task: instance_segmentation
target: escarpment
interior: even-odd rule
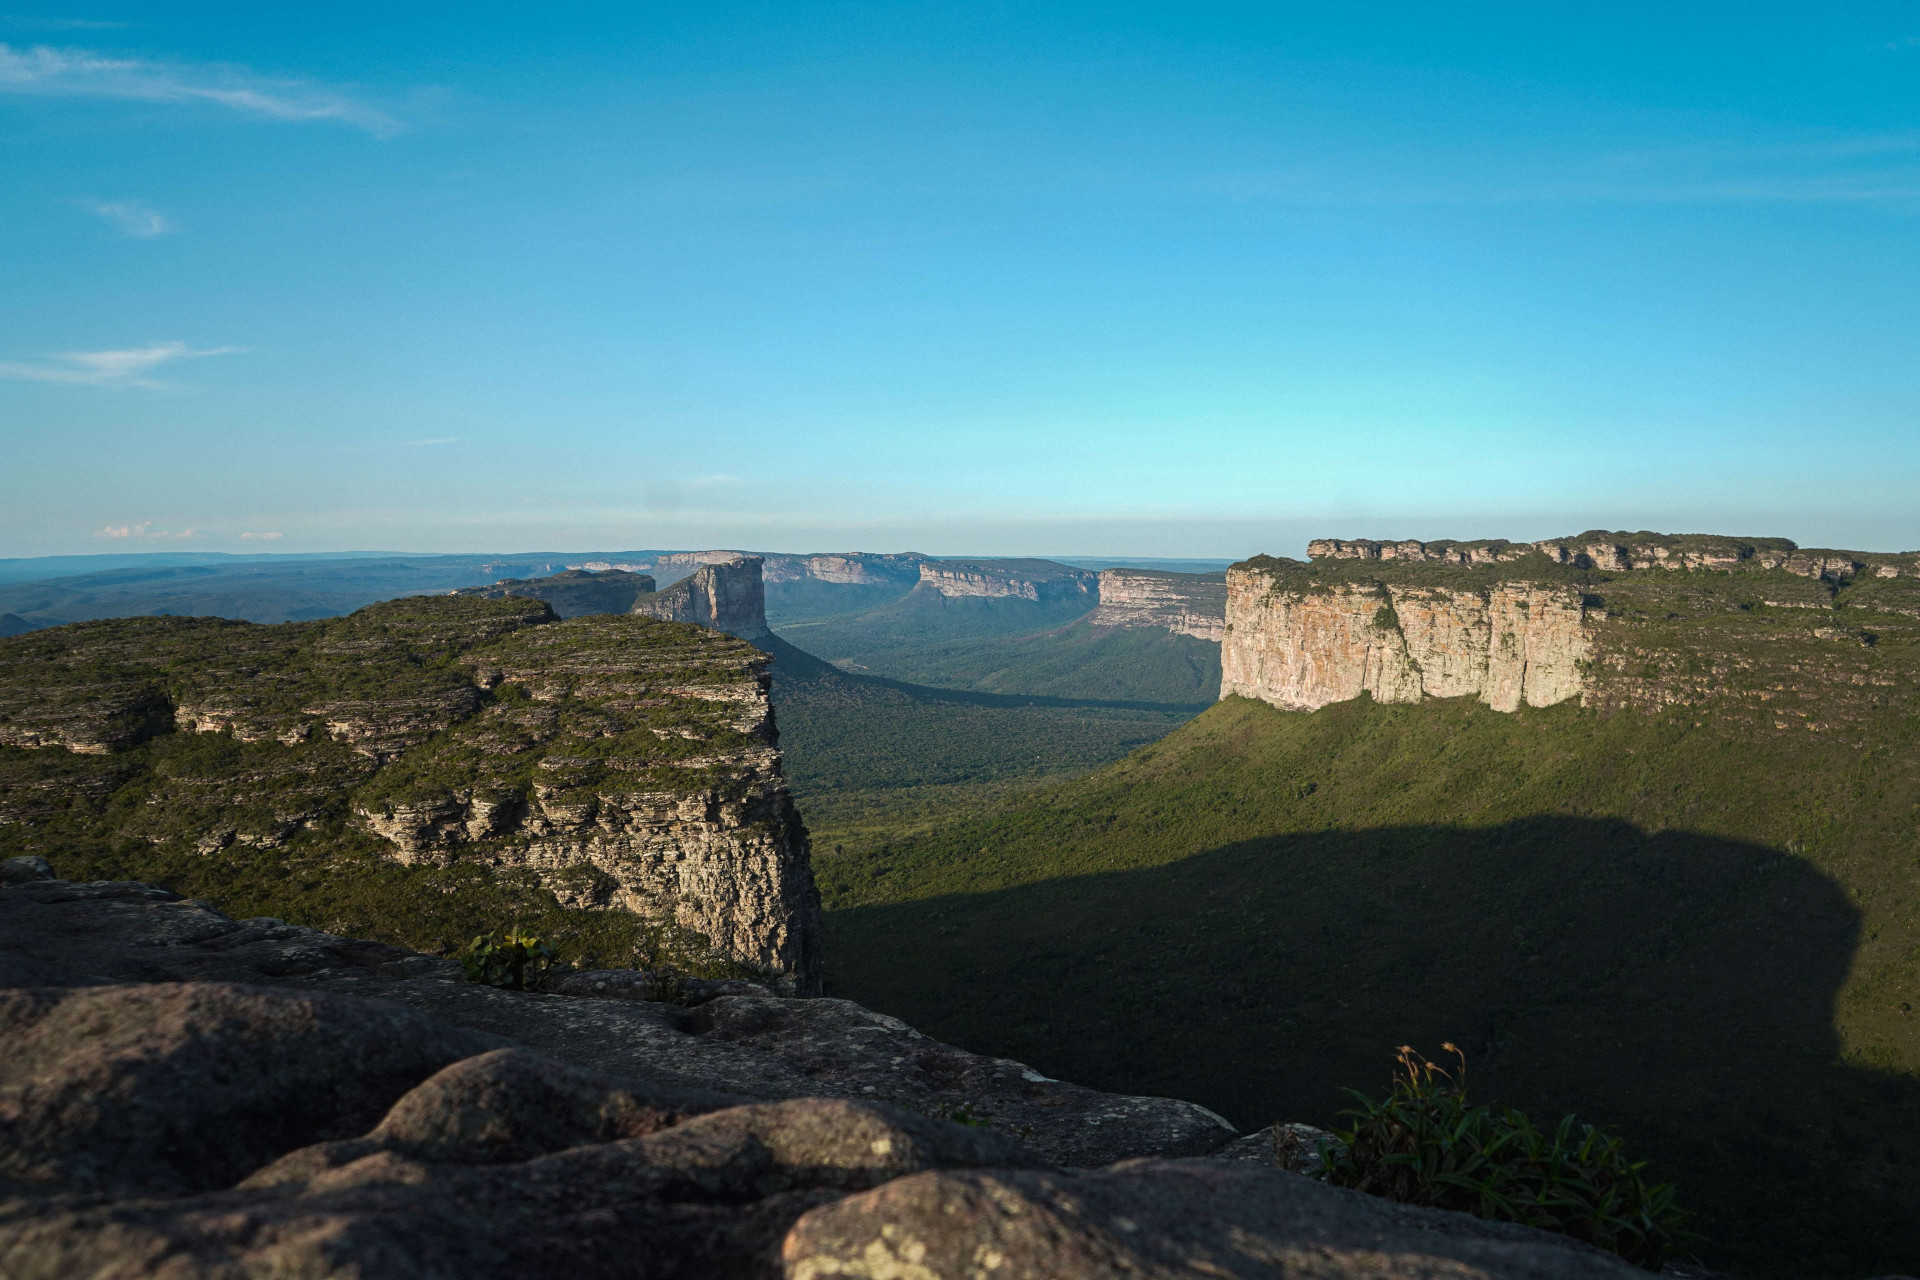
[[[1223,574],[1189,574],[1127,568],[1103,569],[1098,576],[1098,606],[1089,620],[1094,626],[1132,628],[1150,627],[1217,643],[1224,637],[1227,584]]]
[[[1370,693],[1379,702],[1418,702],[1424,697],[1474,696],[1497,710],[1552,705],[1580,692],[1579,664],[1589,656],[1582,593],[1572,589],[1508,583],[1480,591],[1348,583],[1327,590],[1287,590],[1260,573],[1236,568],[1229,572],[1226,637],[1223,652],[1223,693],[1261,698],[1285,709],[1307,710]]]
[[[771,637],[765,615],[765,598],[761,557],[741,556],[734,559],[705,564],[690,576],[661,593],[637,599],[631,610],[637,615],[710,627],[754,642]]]
[[[1836,728],[1850,721],[1892,678],[1868,673],[1880,630],[1908,631],[1907,619],[1920,618],[1920,555],[1802,550],[1788,540],[1595,532],[1534,543],[1314,540],[1307,563],[1259,556],[1228,571],[1222,693],[1259,698],[1286,709],[1311,710],[1366,694],[1384,704],[1472,696],[1501,712],[1574,700],[1596,708],[1712,703],[1758,722]],[[1863,667],[1836,691],[1827,678],[1841,668]],[[1818,716],[1799,709],[1801,701],[1818,701]]]
[[[920,586],[952,599],[979,598],[1013,598],[1048,604],[1083,602],[1090,610],[1098,600],[1099,577],[1096,573],[1042,560],[999,560],[977,561],[940,560],[922,562],[919,566]]]
[[[543,601],[506,597],[410,597],[323,622],[263,626],[206,619],[129,619],[56,628],[0,642],[0,848],[15,854],[58,854],[69,847],[150,848],[158,864],[186,854],[238,861],[235,870],[263,876],[247,857],[283,857],[311,870],[375,846],[393,864],[442,868],[439,893],[538,894],[566,909],[659,922],[696,935],[710,952],[809,993],[819,987],[820,923],[805,831],[783,780],[764,653],[714,629],[610,613],[559,620]]]

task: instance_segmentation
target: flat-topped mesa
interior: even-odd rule
[[[914,553],[885,554],[852,552],[805,555],[766,555],[763,576],[767,584],[805,581],[809,580],[842,585],[869,586],[891,585],[910,587],[919,580],[919,565],[930,558]]]
[[[289,856],[352,859],[374,833],[400,864],[482,868],[528,878],[567,908],[623,911],[699,933],[719,956],[753,966],[803,995],[819,991],[821,925],[806,832],[783,780],[764,653],[715,630],[614,613],[559,620],[544,602],[517,597],[433,596],[392,601],[324,622],[258,625],[210,619],[139,618],[64,626],[0,642],[0,825],[30,842],[40,827],[114,847],[154,846],[158,858],[286,848]],[[46,804],[49,786],[74,799],[63,808]],[[196,747],[190,739],[216,733],[229,741]]]
[[[1500,711],[1549,706],[1578,697],[1586,707],[1609,708],[1714,703],[1757,724],[1827,729],[1857,720],[1892,678],[1861,667],[1863,653],[1920,619],[1920,555],[1802,549],[1786,539],[1596,532],[1533,543],[1314,540],[1310,563],[1260,556],[1229,569],[1221,694],[1257,697],[1286,709],[1310,710],[1365,694],[1388,704],[1471,695]],[[1780,709],[1805,695],[1819,712]]]
[[[691,623],[729,633],[754,643],[772,638],[765,614],[765,594],[762,576],[763,559],[755,556],[741,556],[732,560],[708,563],[687,578],[655,595],[639,598],[632,607],[633,614],[665,620]]]
[[[1090,610],[1097,601],[1099,574],[1040,559],[999,559],[974,561],[948,560],[922,562],[919,567],[920,585],[950,598],[1017,598],[1043,603],[1084,600]]]
[[[1192,574],[1129,568],[1103,569],[1098,576],[1098,607],[1088,620],[1095,627],[1158,628],[1216,643],[1224,640],[1227,587],[1225,574]]]
[[[503,579],[488,586],[461,589],[453,594],[499,599],[511,596],[545,601],[562,618],[593,614],[630,612],[638,599],[655,591],[655,581],[650,575],[609,568],[601,569],[583,568],[535,579]]]
[[[1308,544],[1309,560],[1368,560],[1486,565],[1522,562],[1537,554],[1556,564],[1583,569],[1622,572],[1651,569],[1745,572],[1777,571],[1835,582],[1866,572],[1878,577],[1920,576],[1920,555],[1802,549],[1789,539],[1593,530],[1582,534],[1527,543],[1500,541],[1315,539]]]
[[[750,552],[720,549],[712,550],[663,553],[655,557],[655,568],[665,571],[676,568],[697,567],[715,564],[730,564],[749,558]]]

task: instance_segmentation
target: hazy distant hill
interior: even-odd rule
[[[259,622],[297,621],[344,615],[376,601],[488,583],[503,577],[528,577],[563,570],[567,562],[557,557],[433,556],[338,559],[295,557],[203,563],[125,564],[93,572],[13,581],[0,586],[0,612],[13,613],[38,626],[84,620],[145,615],[212,616]]]

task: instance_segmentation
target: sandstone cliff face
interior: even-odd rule
[[[1224,576],[1119,568],[1100,571],[1098,578],[1098,606],[1089,621],[1095,626],[1159,628],[1217,643],[1224,638],[1227,589]]]
[[[954,561],[926,561],[919,565],[920,584],[950,598],[1014,598],[1047,603],[1084,599],[1090,609],[1098,599],[1099,574],[1041,560]]]
[[[887,585],[910,586],[919,580],[918,566],[928,558],[912,554],[845,553],[804,556],[783,556],[767,557],[766,580],[770,582],[808,580],[844,585],[874,586]]]
[[[232,845],[323,851],[358,827],[385,840],[400,863],[481,867],[530,876],[567,906],[617,909],[698,932],[722,956],[757,967],[802,993],[818,990],[821,929],[805,831],[782,778],[763,653],[718,631],[617,614],[557,620],[540,601],[441,596],[405,599],[325,622],[260,626],[203,619],[134,619],[53,629],[0,642],[0,824],[27,838],[39,827],[99,839],[213,853]],[[219,737],[234,745],[200,752],[158,749],[179,734]],[[99,769],[61,763],[69,754],[117,757]],[[144,792],[144,802],[124,803],[130,787]],[[52,757],[18,748],[67,748]]]
[[[1260,570],[1238,567],[1228,571],[1222,694],[1255,697],[1287,709],[1309,710],[1369,693],[1380,702],[1416,702],[1425,697],[1474,696],[1499,711],[1556,704],[1581,692],[1581,665],[1590,652],[1582,594],[1571,588],[1523,583],[1500,584],[1484,591],[1347,583],[1321,589],[1288,589]]]
[[[750,641],[767,640],[771,635],[765,616],[765,599],[761,557],[741,556],[735,559],[706,564],[686,579],[652,596],[639,599],[633,606],[633,614],[671,621],[686,622],[723,631]]]

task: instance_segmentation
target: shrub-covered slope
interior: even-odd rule
[[[1220,644],[1153,627],[1101,628],[1082,618],[1062,628],[1004,636],[957,638],[915,646],[904,645],[854,659],[863,667],[922,685],[1006,694],[1204,706],[1218,697],[1220,682]]]
[[[693,922],[728,955],[751,958],[763,945],[807,952],[780,965],[817,964],[817,944],[774,936],[787,908],[810,894],[804,833],[782,784],[770,730],[763,655],[731,636],[684,624],[608,615],[558,621],[541,601],[437,596],[391,601],[336,620],[266,626],[215,619],[142,618],[75,624],[0,641],[0,856],[42,854],[72,877],[157,880],[239,915],[263,915],[439,952],[512,922],[556,939],[570,958],[617,965],[662,937],[655,921]],[[728,883],[724,902],[697,902],[677,879],[691,873]],[[736,938],[728,903],[756,921]]]
[[[1550,1116],[1567,1110],[1618,1127],[1698,1209],[1712,1260],[1761,1274],[1848,1276],[1908,1269],[1920,1254],[1920,1033],[1912,1007],[1920,1002],[1920,720],[1912,640],[1893,625],[1868,648],[1855,636],[1813,637],[1809,619],[1751,633],[1754,660],[1804,661],[1799,688],[1755,688],[1722,711],[1685,704],[1597,711],[1570,705],[1500,714],[1464,698],[1385,707],[1364,698],[1301,714],[1235,698],[1117,765],[1027,798],[995,815],[822,860],[831,988],[958,1041],[1104,1087],[1196,1098],[1248,1126],[1278,1117],[1325,1122],[1349,1085],[1377,1088],[1393,1045],[1464,1045],[1477,1092]],[[1711,675],[1675,646],[1711,624],[1641,609],[1647,681]]]

